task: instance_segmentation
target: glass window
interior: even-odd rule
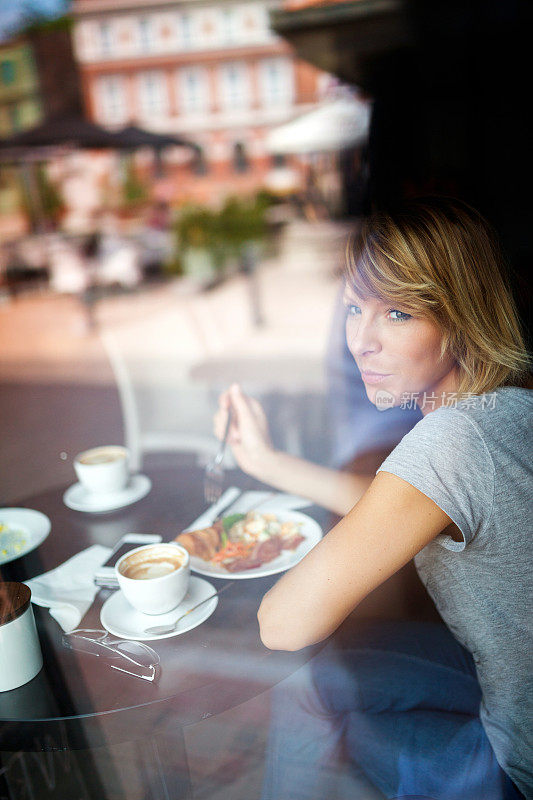
[[[168,98],[164,73],[157,71],[143,72],[139,77],[140,99],[141,112],[145,117],[153,114],[160,115],[168,113]]]
[[[263,60],[260,65],[260,88],[263,106],[282,105],[286,105],[291,103],[293,98],[293,74],[292,63],[288,60],[284,58],[273,58]]]
[[[179,21],[180,41],[181,45],[184,49],[189,49],[193,47],[194,43],[193,30],[191,14],[187,12],[185,12],[180,14]]]
[[[100,33],[101,51],[102,55],[107,56],[111,55],[112,49],[112,35],[111,26],[108,22],[104,22],[100,24]]]
[[[181,110],[186,113],[190,113],[207,111],[209,107],[209,89],[207,75],[204,69],[200,67],[183,68],[178,74],[178,87]]]
[[[14,62],[10,60],[4,60],[0,62],[0,79],[4,85],[9,85],[15,82],[16,75],[16,70]]]
[[[205,157],[203,149],[199,148],[196,153],[192,161],[192,169],[195,175],[203,175],[207,174],[208,170],[208,166]]]
[[[120,123],[125,121],[127,117],[126,92],[125,80],[121,76],[115,75],[100,77],[98,86],[99,90],[100,108],[101,112],[99,115],[103,122],[116,123]]]
[[[223,65],[220,69],[221,97],[222,106],[227,109],[236,109],[248,107],[250,102],[250,94],[249,75],[247,67],[244,63],[239,63],[235,62]]]
[[[247,171],[249,167],[249,164],[244,144],[242,142],[238,142],[234,144],[233,153],[233,162],[234,170],[241,173]]]
[[[281,168],[286,166],[286,156],[283,154],[273,154],[271,162],[273,168]]]
[[[238,37],[236,14],[235,9],[229,8],[221,10],[221,18],[222,38],[225,43],[230,43],[235,42]]]
[[[20,108],[18,105],[14,105],[9,108],[9,115],[12,131],[16,132],[20,129],[21,125],[21,117]]]
[[[151,52],[154,48],[154,31],[152,21],[152,19],[148,17],[141,17],[139,20],[139,35],[140,47],[142,52]]]

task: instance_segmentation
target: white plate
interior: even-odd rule
[[[0,549],[0,565],[8,563],[27,554],[39,546],[47,537],[51,529],[51,523],[49,518],[41,512],[34,510],[22,508],[9,507],[0,509],[0,524],[7,525],[14,530],[20,530],[25,540],[25,544],[21,550],[14,555],[5,556]]]
[[[150,479],[141,473],[131,476],[129,484],[121,491],[99,494],[88,492],[79,482],[73,485],[63,494],[63,500],[66,506],[74,510],[90,513],[102,513],[122,508],[140,500],[148,494],[152,485]]]
[[[282,523],[288,521],[300,523],[299,533],[306,538],[295,550],[283,550],[279,556],[257,568],[236,572],[229,572],[222,567],[205,561],[199,557],[191,556],[190,561],[191,570],[204,576],[229,579],[248,579],[268,576],[282,572],[296,565],[322,538],[322,530],[316,521],[307,515],[294,511],[277,511],[273,505],[269,505],[265,513],[274,513]],[[262,513],[262,509],[258,509],[258,513]]]
[[[121,638],[132,640],[152,641],[173,637],[194,629],[211,616],[218,604],[218,597],[214,597],[211,601],[205,603],[182,620],[174,632],[163,635],[145,635],[144,630],[150,627],[161,625],[171,624],[182,614],[211,595],[215,593],[216,589],[211,583],[191,575],[187,595],[177,608],[165,614],[155,615],[146,615],[133,608],[120,590],[111,595],[102,606],[100,617],[102,625],[112,634]]]

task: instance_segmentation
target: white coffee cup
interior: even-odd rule
[[[144,614],[153,615],[163,614],[177,607],[187,592],[190,574],[189,555],[186,549],[176,543],[159,543],[140,546],[128,552],[119,559],[115,568],[119,585],[126,598],[133,607]]]
[[[129,479],[129,452],[126,447],[110,445],[92,448],[78,454],[74,460],[74,468],[79,481],[88,492],[100,494],[121,491],[127,486]]]

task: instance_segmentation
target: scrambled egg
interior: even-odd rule
[[[292,522],[281,523],[275,514],[267,513],[261,514],[257,512],[250,511],[243,520],[235,523],[232,527],[229,533],[229,538],[233,541],[240,541],[248,543],[263,542],[276,535],[280,535],[287,538],[298,533],[299,529],[299,524]]]

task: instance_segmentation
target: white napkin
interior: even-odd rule
[[[242,493],[235,487],[230,487],[215,504],[211,506],[204,512],[189,526],[185,530],[189,531],[204,528],[212,524],[219,514],[219,509],[224,509],[224,515],[235,513],[244,513],[257,507],[257,511],[275,513],[279,511],[295,510],[312,505],[311,501],[302,497],[271,491],[247,491]],[[230,503],[226,509],[226,503]]]
[[[51,614],[57,621],[66,633],[73,630],[79,626],[81,620],[91,605],[98,590],[93,581],[95,570],[104,563],[111,553],[111,548],[98,545],[93,545],[74,556],[56,568],[25,582],[31,590],[31,601],[37,605],[49,608]]]

